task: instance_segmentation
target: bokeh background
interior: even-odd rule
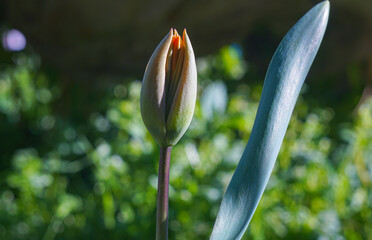
[[[153,1],[142,0],[134,1],[80,1],[70,0],[38,1],[0,0],[0,31],[2,43],[0,50],[0,239],[54,240],[65,239],[154,239],[155,228],[158,148],[142,123],[139,108],[139,97],[143,71],[155,47],[172,27],[187,29],[195,50],[198,70],[198,99],[194,118],[186,134],[173,150],[170,174],[170,240],[208,239],[224,192],[249,138],[261,92],[265,73],[271,57],[283,36],[296,21],[318,1],[307,0]],[[372,0],[333,0],[331,4],[330,20],[324,39],[296,106],[271,178],[251,223],[243,239],[282,239],[353,240],[372,239]]]

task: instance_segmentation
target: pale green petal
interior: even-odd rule
[[[172,38],[173,30],[171,30],[168,34],[159,44],[152,55],[147,65],[142,84],[140,102],[141,114],[145,125],[150,133],[158,144],[162,144],[166,134],[165,123],[165,85],[166,65],[167,55]]]

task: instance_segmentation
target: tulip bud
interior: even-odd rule
[[[174,146],[184,134],[190,124],[193,114],[196,100],[197,88],[197,73],[194,54],[190,41],[185,30],[181,39],[176,30],[171,29],[167,36],[161,41],[150,58],[146,68],[142,84],[140,105],[142,118],[146,127],[157,143],[163,147]]]

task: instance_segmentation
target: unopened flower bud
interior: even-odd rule
[[[176,30],[171,29],[167,36],[161,41],[150,58],[146,68],[142,84],[140,105],[141,109],[141,113],[144,123],[152,136],[160,146],[172,146],[176,144],[186,131],[191,121],[194,112],[197,90],[197,73],[194,54],[190,41],[185,30],[181,39]]]

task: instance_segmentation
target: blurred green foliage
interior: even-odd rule
[[[153,239],[155,228],[158,149],[143,125],[139,110],[140,80],[108,85],[104,94],[94,101],[75,104],[88,99],[78,97],[93,94],[82,90],[68,97],[74,96],[74,100],[68,99],[63,93],[62,84],[40,69],[40,59],[32,54],[15,53],[12,57],[14,63],[2,64],[0,70],[0,132],[1,136],[0,205],[0,239],[44,239]],[[349,239],[353,240],[372,239],[372,99],[361,106],[351,121],[333,126],[336,113],[333,109],[321,107],[311,104],[311,94],[299,98],[270,181],[244,239]],[[239,45],[226,46],[214,55],[198,59],[199,85],[196,112],[189,130],[173,150],[170,174],[170,240],[208,239],[224,192],[249,138],[262,88],[262,82],[243,59]],[[73,112],[86,112],[85,106],[92,110],[88,114],[79,116],[62,114],[60,108],[75,106]],[[330,130],[337,132],[333,138],[329,136]]]

